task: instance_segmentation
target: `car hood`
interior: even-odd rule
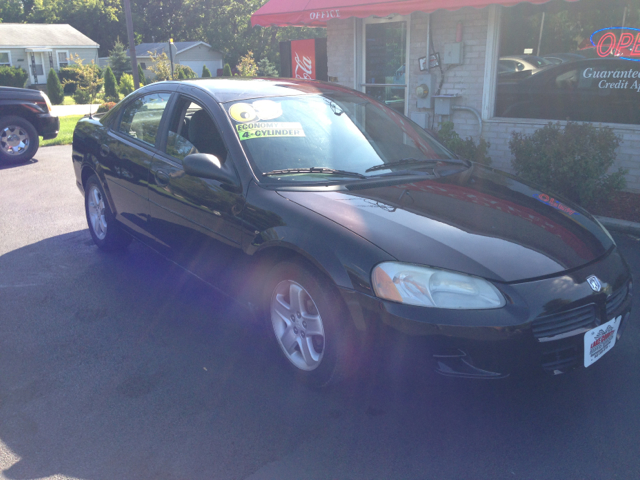
[[[511,176],[476,164],[465,171],[437,179],[413,177],[411,183],[378,186],[368,181],[337,191],[279,191],[280,195],[334,221],[378,246],[400,261],[443,268],[505,282],[512,282],[552,275],[584,265],[603,255],[614,244],[609,236],[586,211],[565,201],[558,201],[550,194],[523,183]]]

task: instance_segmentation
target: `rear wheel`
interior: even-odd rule
[[[97,177],[93,174],[87,181],[85,185],[85,210],[90,233],[94,241],[98,247],[104,250],[113,250],[125,248],[131,241],[131,237],[121,230],[114,217],[107,202],[102,188]]]
[[[4,164],[25,162],[31,159],[37,151],[39,146],[39,136],[34,126],[28,121],[21,117],[12,115],[0,118],[0,164]]]
[[[334,287],[317,272],[300,262],[284,262],[275,266],[270,273],[266,296],[268,304],[267,322],[283,355],[301,380],[314,386],[321,387],[336,383],[355,370],[357,354],[354,340],[355,334],[351,319]]]

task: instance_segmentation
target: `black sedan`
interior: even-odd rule
[[[366,352],[367,340],[389,328],[422,338],[436,371],[444,375],[491,379],[528,371],[556,374],[578,367],[590,367],[615,345],[630,317],[632,284],[629,270],[607,231],[587,211],[498,171],[458,159],[410,120],[359,92],[331,84],[285,79],[209,79],[153,84],[134,92],[103,117],[86,118],[77,123],[73,143],[73,161],[78,187],[84,195],[89,230],[98,247],[108,250],[125,247],[133,236],[255,312],[266,323],[284,357],[303,380],[324,386],[352,373]]]

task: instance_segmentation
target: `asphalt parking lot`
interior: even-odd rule
[[[432,375],[398,338],[357,378],[330,390],[316,392],[296,383],[246,312],[135,241],[124,254],[104,254],[94,246],[86,226],[82,198],[75,185],[69,146],[42,148],[31,163],[0,169],[0,479],[187,479],[640,479],[638,402],[640,398],[640,347],[639,287],[634,288],[636,310],[619,344],[592,367],[563,376],[491,382],[453,381]],[[636,278],[640,280],[640,239],[627,234],[614,235]]]

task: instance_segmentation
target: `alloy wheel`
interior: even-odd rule
[[[308,291],[302,285],[290,280],[284,280],[279,283],[274,290],[271,301],[271,319],[276,338],[282,350],[289,361],[298,368],[305,371],[311,371],[319,366],[323,357],[325,346],[325,334],[322,318],[314,301]]]
[[[107,229],[107,223],[105,215],[105,203],[101,192],[95,184],[92,184],[89,190],[87,208],[91,228],[98,239],[102,240],[106,237]]]
[[[0,134],[0,147],[2,151],[9,155],[20,155],[28,149],[30,142],[29,134],[22,127],[15,125],[9,125],[4,128]]]

